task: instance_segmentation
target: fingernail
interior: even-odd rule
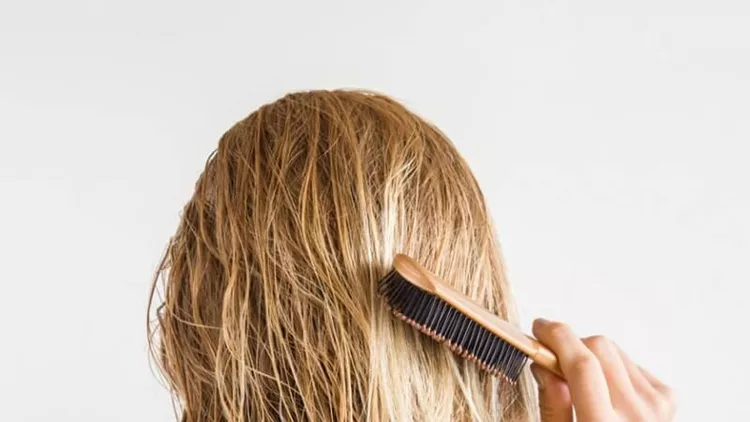
[[[546,385],[546,375],[534,364],[532,364],[530,368],[533,376],[535,379],[538,385],[539,389],[544,389]]]
[[[537,323],[545,325],[549,323],[550,321],[544,318],[538,318],[534,321]]]

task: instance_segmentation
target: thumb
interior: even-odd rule
[[[541,422],[573,422],[573,409],[569,389],[566,382],[544,368],[536,364],[531,364],[531,371],[538,385],[539,393],[539,398],[540,418]]]

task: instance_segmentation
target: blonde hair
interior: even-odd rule
[[[482,193],[468,166],[444,134],[394,100],[377,93],[347,90],[295,92],[259,108],[224,134],[201,174],[154,280],[150,302],[161,300],[156,327],[149,327],[149,342],[160,368],[179,403],[182,421],[528,421],[535,409],[528,373],[514,386],[492,377],[390,315],[376,293],[377,282],[390,268],[392,258],[397,251],[410,255],[461,291],[495,313],[514,321],[513,308],[491,220]]]

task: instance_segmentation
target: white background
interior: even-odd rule
[[[85,1],[3,2],[0,8],[0,306],[0,418],[4,421],[173,421],[168,395],[149,369],[145,339],[145,309],[150,277],[207,157],[222,134],[232,123],[289,90],[346,87],[375,89],[394,96],[445,130],[470,162],[491,204],[525,328],[535,316],[567,320],[583,335],[605,333],[620,343],[633,357],[678,389],[680,421],[749,421],[747,344],[750,267],[750,4],[742,1],[562,1],[412,2],[287,2]]]

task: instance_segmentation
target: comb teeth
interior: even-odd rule
[[[447,345],[458,356],[477,363],[482,369],[511,383],[516,383],[528,359],[527,355],[477,323],[440,298],[413,285],[393,269],[380,281],[379,290],[380,295],[385,298],[387,306],[396,316],[434,339]]]

